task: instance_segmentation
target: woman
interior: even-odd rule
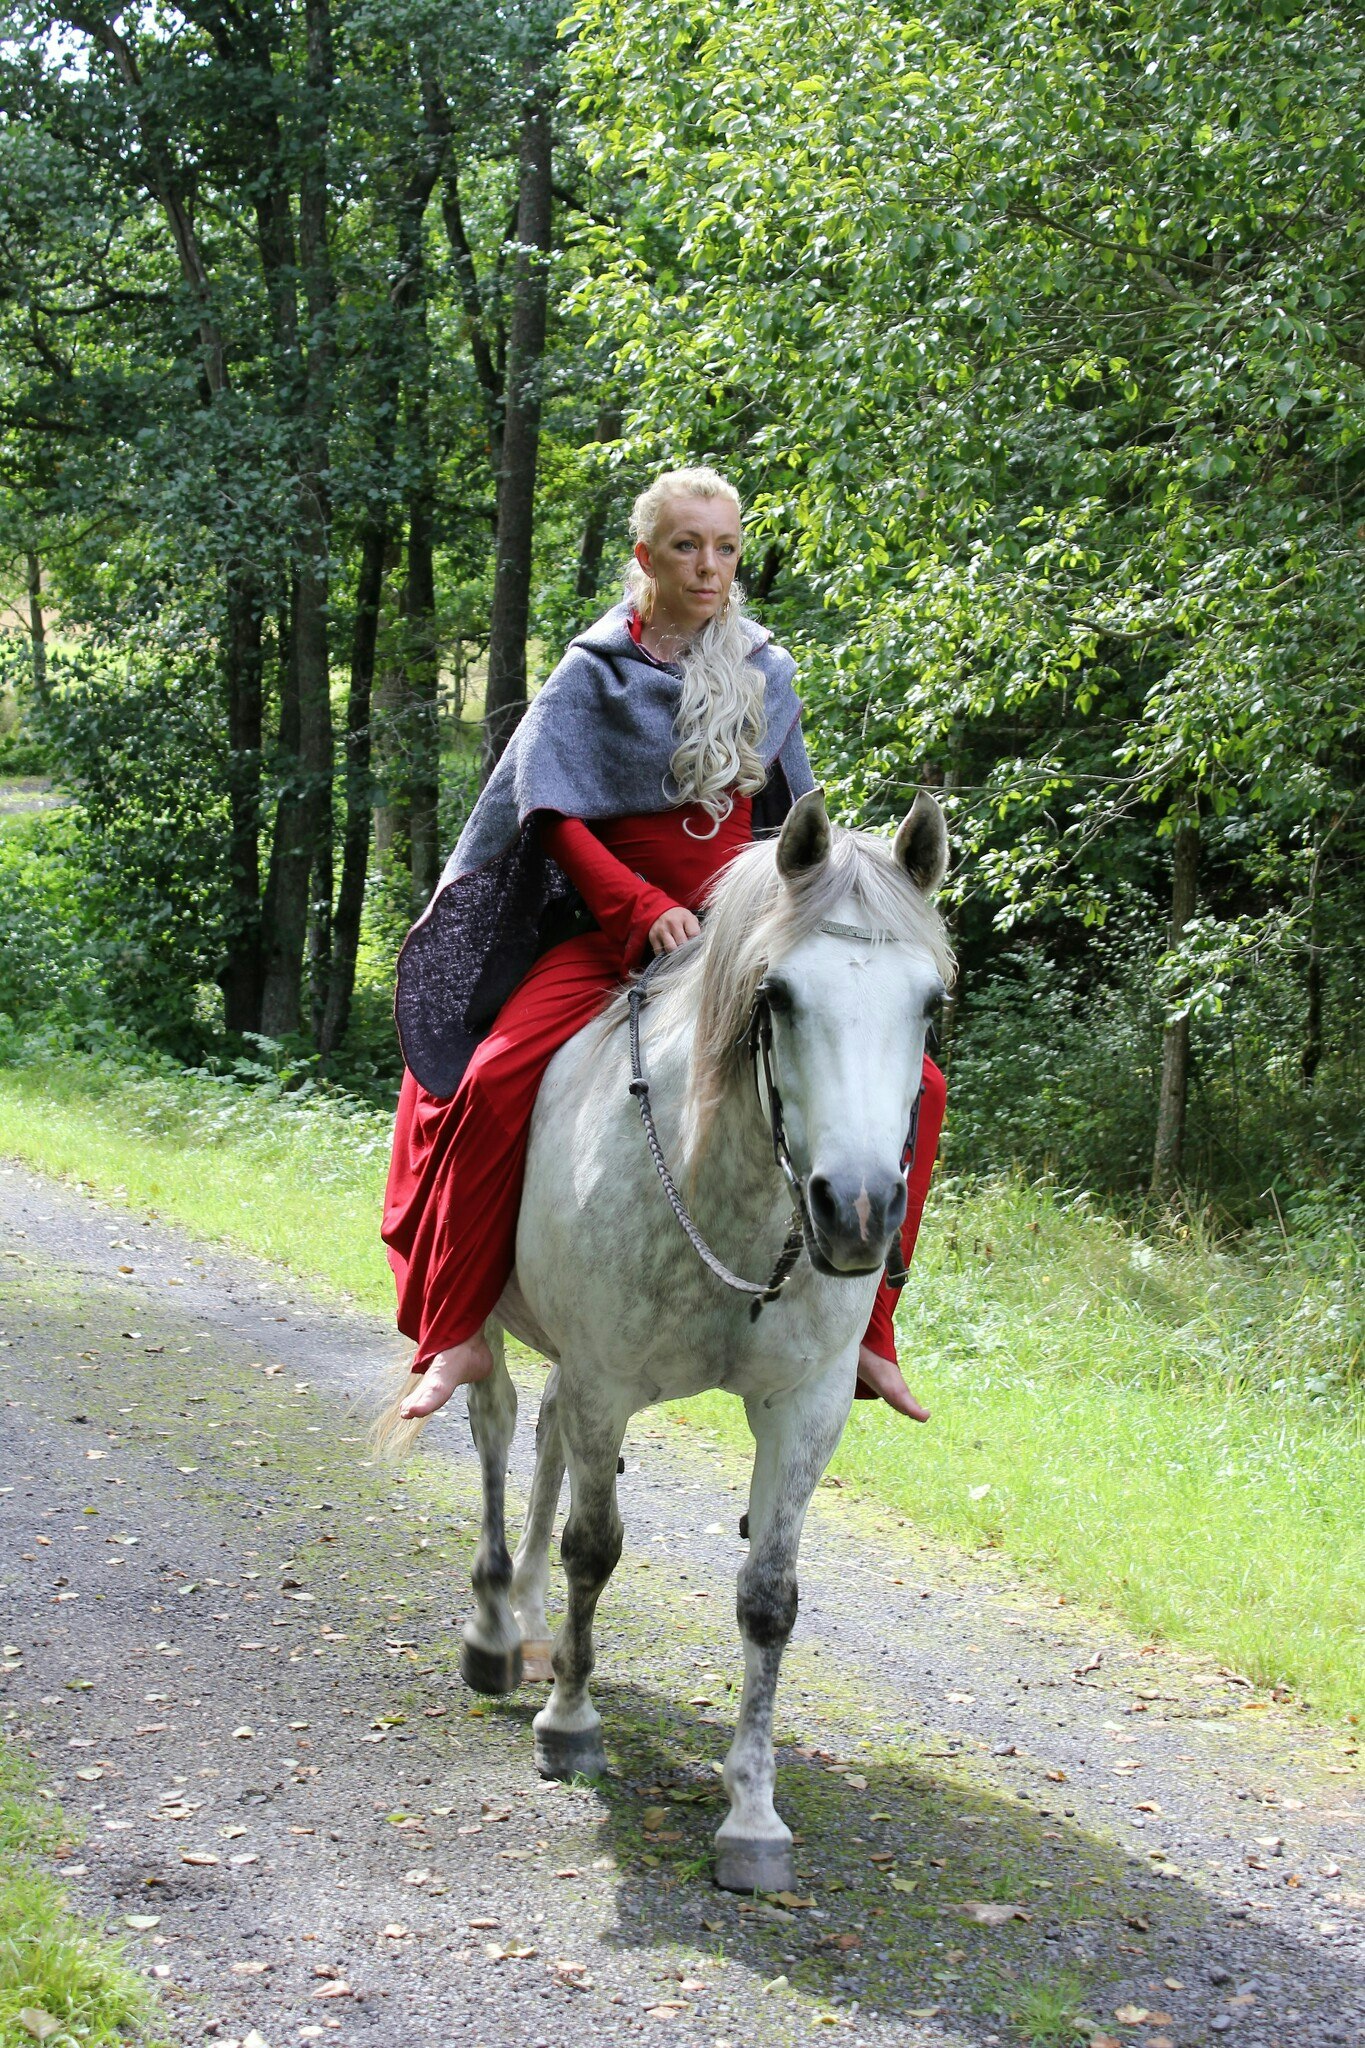
[[[739,496],[713,469],[666,472],[635,502],[626,600],[575,641],[519,726],[473,812],[434,899],[402,950],[396,1011],[407,1067],[399,1104],[382,1232],[398,1285],[398,1328],[417,1345],[412,1371],[422,1376],[400,1412],[422,1418],[493,1369],[483,1326],[512,1269],[528,1128],[536,1093],[552,1054],[590,1020],[624,976],[699,934],[698,913],[713,878],[757,830],[776,829],[793,800],[813,785],[800,731],[791,657],[745,616],[734,582],[742,545]],[[924,1422],[895,1361],[892,1290],[883,1282],[859,1356],[859,1389]],[[910,1260],[945,1107],[943,1077],[929,1060],[901,1250]],[[552,942],[573,921],[586,928]]]

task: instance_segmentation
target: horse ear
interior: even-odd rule
[[[831,846],[831,831],[822,788],[817,787],[799,798],[789,812],[783,824],[777,846],[776,861],[779,872],[786,880],[817,869],[828,860]]]
[[[897,831],[893,849],[895,858],[922,892],[928,896],[937,890],[946,876],[949,860],[947,828],[943,813],[936,799],[926,791],[921,791]]]

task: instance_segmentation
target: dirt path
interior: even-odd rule
[[[602,1789],[543,1787],[531,1771],[529,1690],[503,1706],[472,1701],[454,1671],[477,1500],[465,1418],[444,1419],[406,1475],[374,1471],[347,1403],[397,1347],[384,1327],[317,1302],[281,1275],[12,1168],[0,1170],[0,1505],[4,1723],[85,1833],[63,1864],[76,1903],[129,1938],[161,1985],[175,2040],[382,2048],[653,2039],[739,2048],[804,2040],[826,2025],[852,2044],[972,2044],[1085,2039],[1162,2044],[1365,2044],[1364,1801],[1355,1746],[1213,1670],[1082,1618],[992,1560],[953,1554],[834,1492],[823,1492],[803,1550],[802,1610],[784,1681],[779,1802],[799,1834],[800,1903],[743,1902],[715,1893],[706,1871],[737,1660],[732,1610],[741,1475],[664,1417],[643,1418],[626,1449],[627,1556],[603,1606],[598,1687],[615,1774]],[[524,1487],[532,1433],[524,1416],[513,1476]]]

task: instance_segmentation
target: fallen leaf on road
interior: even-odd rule
[[[240,2048],[270,2048],[268,2044],[256,2029],[252,2028],[241,2041]]]
[[[868,1782],[865,1776],[852,1773],[844,1773],[843,1780],[846,1786],[856,1790],[864,1790],[868,1788]]]
[[[917,1881],[907,1879],[897,1876],[892,1876],[889,1881],[893,1889],[904,1894],[914,1893],[917,1889]]]
[[[410,1930],[404,1925],[400,1923],[389,1923],[382,1928],[381,1933],[383,1937],[396,1940],[407,1938]]]
[[[645,1809],[641,1817],[642,1826],[648,1830],[655,1830],[662,1827],[669,1819],[668,1807],[653,1806]]]
[[[356,1995],[345,1979],[337,1979],[320,1985],[313,1993],[314,1999],[349,1997]]]
[[[251,1728],[247,1726],[241,1726],[232,1731],[233,1739],[253,1739],[255,1731]]]
[[[665,2001],[645,2008],[646,2016],[667,2019],[673,2018],[689,2010],[686,2003],[679,2001]],[[774,1980],[785,1984],[786,1979]],[[765,1989],[772,1988],[765,1985]]]
[[[1130,2026],[1146,2024],[1151,2016],[1147,2008],[1134,2005],[1125,2005],[1115,2010],[1115,2019],[1121,2024]]]
[[[221,1827],[220,1832],[221,1837],[229,1840],[241,1838],[249,1832],[245,1826],[237,1824]]]
[[[790,1891],[785,1890],[769,1895],[780,1905],[790,1910],[804,1910],[813,1908],[815,1904],[814,1897],[802,1897]]]
[[[271,1964],[264,1960],[245,1960],[236,1962],[231,1965],[232,1974],[243,1976],[254,1976],[263,1974],[270,1970]]]
[[[534,1958],[538,1952],[533,1946],[515,1943],[504,1945],[496,1943],[487,1943],[484,1952],[495,1962],[512,1959],[517,1960]]]
[[[182,1864],[198,1867],[218,1866],[220,1862],[219,1856],[211,1852],[182,1852],[181,1858]]]
[[[1032,1915],[1020,1906],[996,1901],[966,1901],[957,1905],[952,1909],[962,1917],[977,1925],[992,1927],[1000,1926],[1015,1920],[1030,1922]]]
[[[555,1879],[568,1879],[577,1878],[581,1873],[577,1866],[569,1866],[553,1872]]]
[[[147,1931],[160,1925],[160,1915],[131,1914],[124,1916],[124,1924],[134,1931]]]
[[[497,1919],[484,1917],[469,1920],[467,1924],[471,1930],[488,1930],[495,1929],[501,1924]]]
[[[1067,1782],[1066,1772],[1059,1770],[1052,1770],[1045,1774],[1048,1780],[1052,1782],[1061,1783]]]

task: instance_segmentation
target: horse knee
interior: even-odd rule
[[[597,1589],[606,1584],[619,1560],[623,1546],[623,1526],[617,1516],[595,1525],[571,1516],[564,1528],[561,1539],[561,1559],[569,1579]]]
[[[737,1620],[742,1634],[759,1648],[784,1645],[794,1626],[798,1609],[798,1588],[795,1570],[790,1566],[777,1568],[760,1566],[741,1573],[737,1601]]]

